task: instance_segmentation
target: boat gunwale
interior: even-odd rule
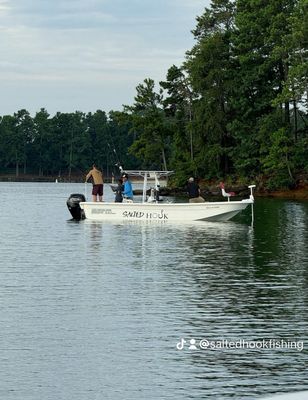
[[[244,200],[236,201],[213,202],[191,203],[169,203],[153,202],[149,203],[145,202],[105,202],[91,202],[93,201],[80,202],[80,206],[86,205],[101,206],[105,206],[126,207],[143,206],[150,207],[180,207],[184,206],[189,208],[194,207],[198,208],[212,206],[229,206],[243,204],[252,204],[255,202],[250,199],[242,199]]]

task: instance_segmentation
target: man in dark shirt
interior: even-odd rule
[[[196,203],[205,202],[205,201],[200,195],[200,188],[198,184],[195,181],[193,177],[191,177],[188,179],[187,190],[189,197],[189,202],[192,203]]]

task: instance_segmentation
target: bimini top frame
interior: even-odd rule
[[[121,174],[126,173],[130,176],[135,176],[142,177],[143,179],[143,188],[142,203],[143,203],[147,202],[146,197],[147,185],[148,179],[154,179],[155,183],[155,187],[156,193],[159,193],[160,186],[159,181],[159,179],[163,177],[167,177],[173,174],[175,172],[173,171],[166,171],[144,170],[124,170],[120,165],[119,167]]]

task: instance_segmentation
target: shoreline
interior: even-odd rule
[[[308,200],[308,187],[306,188],[302,188],[291,190],[287,190],[283,191],[283,190],[272,192],[264,193],[260,192],[256,192],[255,197],[279,198],[283,199],[296,200]]]
[[[59,183],[80,183],[85,182],[79,178],[81,177],[79,176],[71,176],[71,178],[65,177],[60,177],[62,178],[51,176],[46,176],[26,175],[22,175],[17,177],[14,175],[0,175],[0,182],[17,182],[21,183],[40,182],[52,183],[57,181]]]

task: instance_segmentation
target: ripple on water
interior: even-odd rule
[[[74,222],[70,220],[64,203],[70,192],[83,192],[83,185],[49,184],[0,184],[6,211],[0,215],[0,245],[1,257],[0,302],[1,331],[0,396],[6,399],[112,399],[245,399],[256,398],[268,392],[307,389],[306,380],[307,349],[225,349],[189,350],[189,340],[257,340],[270,339],[307,341],[307,205],[303,203],[260,201],[255,208],[256,216],[254,229],[243,222],[191,224],[162,224]],[[188,342],[182,351],[177,350],[176,345],[182,337]],[[105,188],[106,198],[113,195]]]

